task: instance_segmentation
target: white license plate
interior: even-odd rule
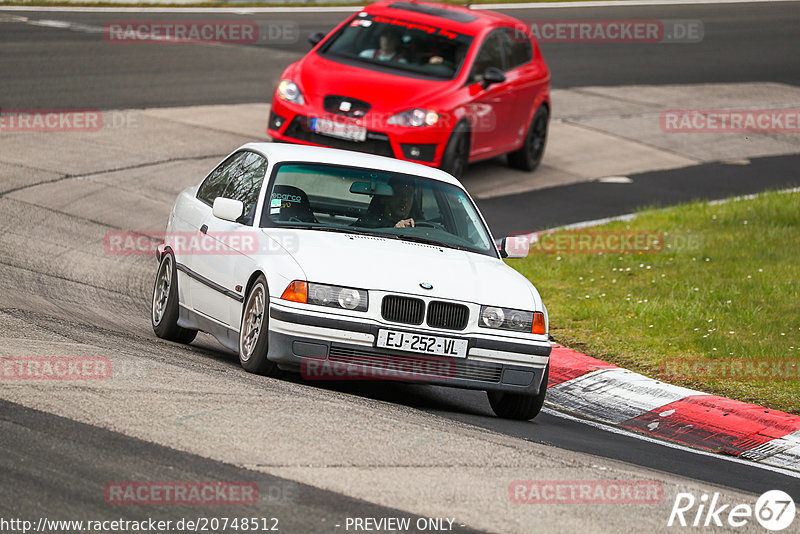
[[[336,122],[325,119],[314,118],[311,122],[311,128],[314,132],[329,136],[353,141],[362,142],[366,140],[367,128],[347,123]]]
[[[467,354],[468,340],[437,336],[379,329],[376,346],[380,348],[388,348],[397,350],[442,356],[465,358]]]

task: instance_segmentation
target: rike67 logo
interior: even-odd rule
[[[677,493],[668,522],[668,526],[693,527],[726,526],[736,528],[750,524],[754,518],[764,528],[770,531],[783,531],[793,524],[796,512],[795,504],[790,495],[780,490],[770,490],[761,495],[753,507],[749,504],[734,504],[721,502],[720,494],[715,492],[710,498],[708,494],[703,494],[699,499],[689,493]]]

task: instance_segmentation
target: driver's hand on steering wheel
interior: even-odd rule
[[[395,225],[396,228],[403,228],[414,227],[415,223],[413,218],[410,218],[398,221]]]

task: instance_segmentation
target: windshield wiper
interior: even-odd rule
[[[390,239],[400,239],[400,236],[392,233],[387,233],[368,231],[357,230],[353,230],[352,233],[371,236],[374,237],[382,237]]]
[[[463,246],[414,235],[387,233],[364,230],[359,227],[350,227],[344,228],[322,225],[315,225],[280,225],[276,228],[300,229],[317,230],[322,231],[370,236],[398,240],[403,240],[448,248],[470,252],[476,252],[473,249]]]
[[[308,225],[280,225],[276,228],[302,229],[315,230],[350,234],[376,236],[374,237],[383,237],[391,239],[400,239],[400,236],[391,233],[387,233],[364,231],[355,227],[342,227],[328,226],[319,224],[315,225],[312,224]]]
[[[346,229],[316,224],[318,225],[311,224],[307,225],[287,225],[279,224],[273,228],[290,229],[299,229],[316,230],[336,232],[347,232]]]
[[[398,238],[407,240],[409,241],[422,243],[436,246],[440,246],[445,248],[449,248],[471,252],[474,251],[466,247],[450,243],[448,243],[428,238],[418,236],[402,234],[396,234]]]

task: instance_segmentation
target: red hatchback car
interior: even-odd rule
[[[498,13],[429,2],[388,0],[373,4],[345,20],[328,35],[313,34],[310,39],[314,47],[305,57],[285,68],[274,94],[267,132],[277,141],[342,148],[399,158],[442,168],[459,178],[469,163],[507,153],[510,166],[530,171],[538,165],[544,152],[550,112],[550,72],[528,27],[518,20]]]

